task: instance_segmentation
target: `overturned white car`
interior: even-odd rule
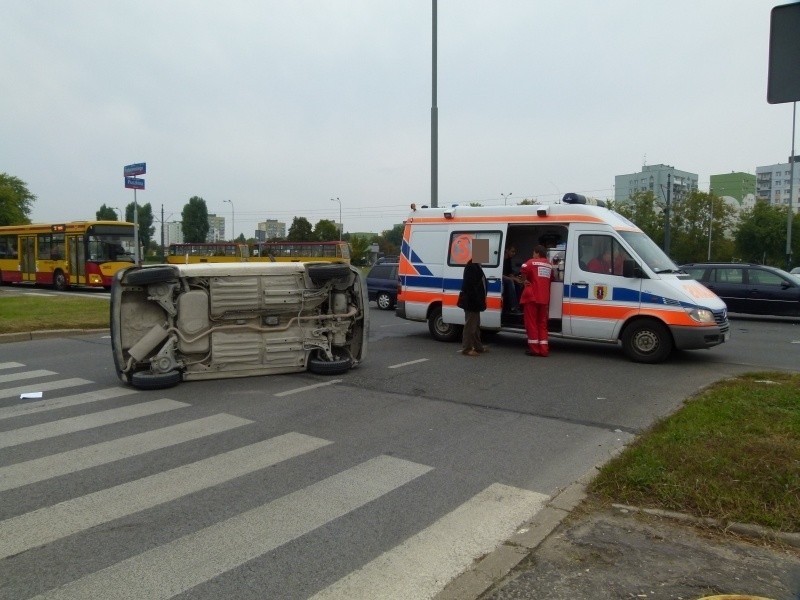
[[[357,269],[347,264],[260,262],[256,263],[223,263],[130,267],[116,273],[111,294],[111,332],[113,356],[117,372],[122,381],[143,389],[156,389],[174,385],[184,380],[239,377],[309,370],[318,374],[340,374],[359,364],[365,357],[368,323],[366,288]]]

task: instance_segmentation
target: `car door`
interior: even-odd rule
[[[730,312],[746,313],[751,312],[748,289],[746,284],[744,267],[734,266],[718,266],[707,270],[707,278],[701,282],[724,301]]]
[[[800,287],[794,282],[773,271],[757,267],[749,267],[747,271],[747,279],[752,313],[767,315],[795,315],[800,314]]]

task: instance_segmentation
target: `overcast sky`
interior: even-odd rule
[[[103,203],[123,210],[134,194],[123,186],[123,165],[147,162],[146,190],[137,193],[138,202],[151,204],[157,219],[176,220],[190,196],[204,197],[210,212],[235,218],[235,232],[252,236],[258,221],[275,217],[290,224],[294,216],[338,221],[340,200],[345,232],[381,231],[403,221],[410,203],[430,203],[432,0],[229,0],[225,2],[168,0],[3,0],[0,11],[0,170],[21,178],[36,197],[32,221],[89,220]],[[439,0],[438,19],[439,204],[480,202],[486,205],[535,198],[548,203],[571,191],[601,198],[613,197],[614,175],[639,171],[643,164],[667,164],[699,175],[700,187],[707,191],[710,175],[786,162],[792,147],[792,104],[769,105],[766,100],[770,9],[781,3],[758,0]]]

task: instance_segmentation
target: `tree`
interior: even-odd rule
[[[322,241],[335,241],[339,239],[339,229],[337,224],[334,221],[323,219],[318,221],[314,228],[314,234],[317,240]]]
[[[181,223],[184,241],[188,243],[200,243],[205,242],[209,231],[208,212],[206,204],[202,197],[192,196],[184,207],[181,214],[182,219]]]
[[[115,209],[108,206],[104,203],[96,213],[96,220],[118,220],[118,215]]]
[[[11,225],[26,224],[30,223],[30,214],[32,209],[32,205],[36,198],[28,189],[26,183],[18,178],[5,173],[0,173],[0,226],[7,225]]]
[[[366,264],[367,258],[371,243],[369,239],[365,236],[352,235],[349,240],[350,248],[351,263],[355,265],[362,265]]]
[[[638,191],[631,195],[628,201],[617,203],[613,205],[614,210],[634,223],[641,229],[654,241],[663,247],[664,239],[664,219],[663,206],[657,201],[652,191]]]
[[[391,230],[387,230],[383,232],[382,236],[387,243],[395,246],[395,250],[392,252],[387,252],[387,254],[397,254],[399,249],[402,245],[404,228],[404,224],[396,224]]]
[[[287,241],[317,241],[310,223],[305,217],[294,217],[293,221],[289,229],[287,236]]]
[[[522,206],[533,205],[538,205],[539,201],[536,199],[528,199],[527,198],[518,203],[518,205]]]
[[[151,204],[141,205],[137,203],[137,217],[139,233],[139,242],[144,248],[148,248],[155,231],[153,224],[154,219]],[[133,202],[126,205],[126,222],[134,223],[134,204]]]
[[[671,221],[671,256],[678,264],[709,259],[709,236],[711,239],[711,260],[731,257],[733,248],[732,237],[735,224],[735,210],[721,198],[705,192],[693,191],[686,197],[673,205],[673,217]]]
[[[736,248],[742,260],[774,265],[784,265],[786,258],[787,213],[788,207],[771,205],[765,202],[758,201],[752,209],[742,213],[735,237]],[[800,251],[800,214],[795,214],[793,218],[792,245],[792,254],[797,257]]]

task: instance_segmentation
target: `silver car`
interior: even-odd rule
[[[118,375],[122,381],[142,389],[157,389],[171,386],[185,380],[239,377],[305,371],[329,375],[342,374],[365,359],[368,324],[368,304],[365,286],[357,269],[346,264],[261,262],[256,263],[223,263],[130,267],[117,273],[111,291],[111,332],[113,356]]]

